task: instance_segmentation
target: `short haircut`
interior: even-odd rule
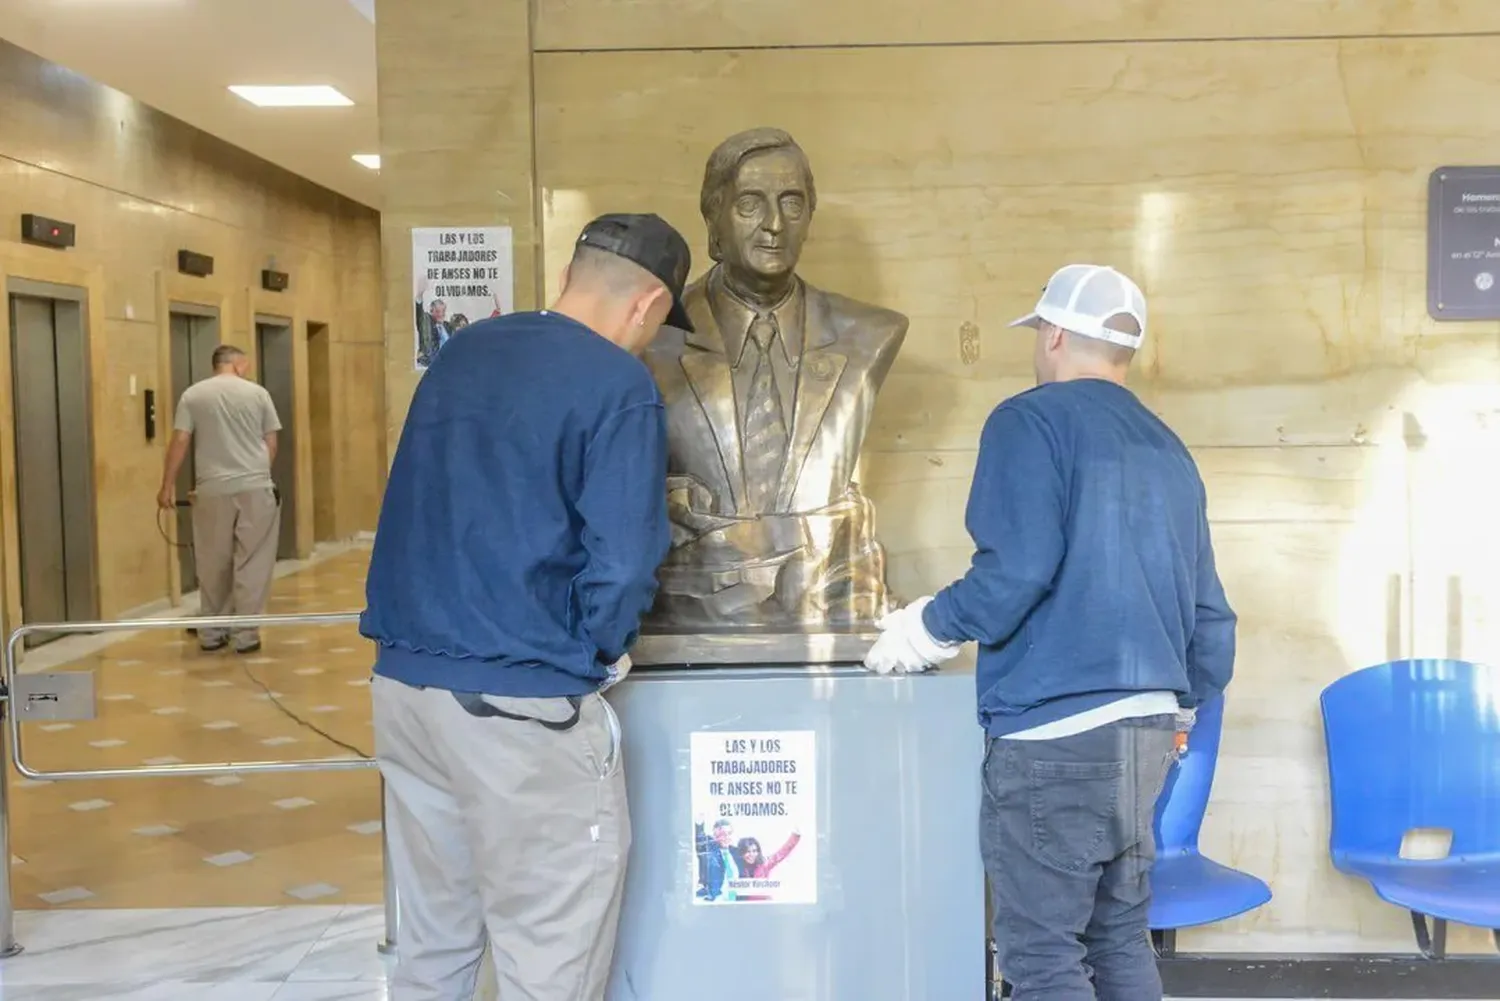
[[[798,162],[806,184],[809,212],[815,211],[817,198],[813,174],[808,158],[790,134],[781,129],[762,127],[740,132],[724,140],[709,156],[700,195],[700,210],[705,220],[711,224],[722,208],[726,194],[735,182],[739,170],[744,161],[757,154],[784,149],[790,151]]]
[[[241,348],[227,344],[221,344],[214,351],[211,357],[211,364],[214,369],[230,364],[239,358],[244,357],[245,353]]]
[[[620,298],[637,296],[663,283],[639,265],[615,253],[581,244],[576,247],[568,269],[568,287],[574,286],[603,295]]]
[[[1070,347],[1078,352],[1116,366],[1126,366],[1132,361],[1137,349],[1082,335],[1069,331],[1067,335]],[[1137,319],[1128,313],[1117,313],[1105,320],[1102,325],[1109,330],[1137,337],[1141,334],[1141,327]]]

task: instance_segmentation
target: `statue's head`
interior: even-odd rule
[[[817,201],[812,170],[805,154],[787,132],[772,128],[757,128],[735,134],[722,142],[708,158],[699,204],[707,226],[709,257],[731,270],[766,281],[787,276],[795,270]]]

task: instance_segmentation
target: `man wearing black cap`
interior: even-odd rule
[[[665,493],[667,443],[662,403],[649,371],[637,357],[667,319],[686,326],[680,299],[691,261],[682,235],[655,215],[611,215],[592,221],[580,236],[554,307],[476,322],[452,337],[417,386],[389,476],[369,572],[361,632],[377,644],[373,693],[376,750],[387,793],[387,835],[402,912],[401,942],[391,995],[399,1001],[471,1001],[486,940],[491,945],[501,998],[600,1001],[607,983],[630,836],[617,721],[599,693],[629,671],[628,649],[656,592],[655,571],[670,542]]]

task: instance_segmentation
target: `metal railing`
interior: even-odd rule
[[[74,671],[22,673],[18,670],[19,652],[27,635],[69,635],[171,630],[350,625],[359,621],[358,612],[312,614],[162,618],[103,622],[42,623],[22,625],[9,636],[4,653],[3,688],[0,692],[0,716],[8,725],[0,735],[0,744],[9,743],[9,755],[19,773],[32,780],[49,781],[151,777],[211,776],[263,773],[361,770],[377,767],[374,758],[346,756],[298,760],[226,762],[213,764],[184,763],[123,768],[77,769],[49,771],[29,766],[24,759],[21,723],[31,719],[92,719],[96,710],[92,681],[94,671]],[[11,877],[9,785],[3,750],[0,746],[0,866],[0,960],[21,952],[15,936],[15,913]],[[397,943],[400,907],[391,873],[385,825],[385,797],[382,783],[381,810],[385,937],[378,947],[382,953],[393,953]],[[87,716],[79,706],[87,700]]]

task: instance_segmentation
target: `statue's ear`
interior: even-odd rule
[[[707,245],[708,254],[711,260],[718,262],[722,259],[717,235],[714,227],[711,222],[708,228]]]

